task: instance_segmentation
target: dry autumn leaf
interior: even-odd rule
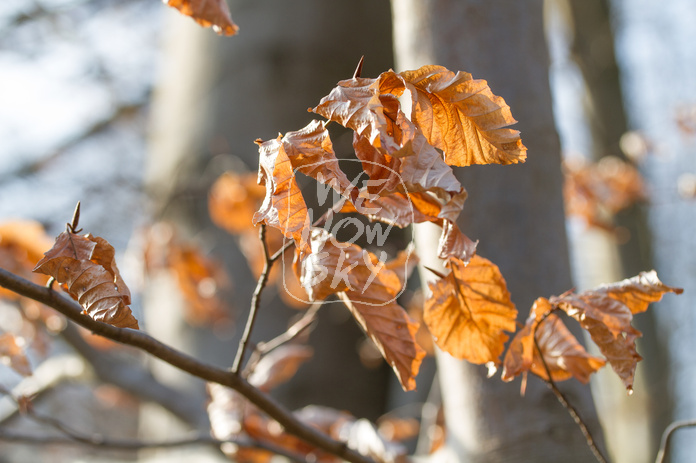
[[[415,389],[415,379],[425,352],[417,343],[415,337],[418,327],[395,301],[404,288],[398,273],[387,267],[386,260],[380,260],[373,254],[354,244],[338,243],[331,234],[322,229],[314,228],[309,237],[309,251],[303,252],[297,251],[295,263],[296,272],[300,275],[300,281],[312,301],[320,301],[332,294],[337,294],[350,310],[356,320],[380,351],[385,359],[392,367],[405,390]],[[403,264],[400,258],[399,265]]]
[[[33,271],[51,276],[59,283],[67,286],[68,293],[77,300],[91,318],[117,327],[138,329],[138,323],[128,306],[130,302],[130,292],[121,277],[115,262],[115,249],[103,238],[88,235],[80,235],[66,231],[58,236],[54,245],[37,264]]]
[[[590,375],[606,364],[605,360],[588,354],[584,348],[556,315],[550,313],[553,309],[547,298],[539,298],[534,304],[524,328],[517,333],[506,352],[501,380],[510,381],[517,375],[529,371],[544,379],[548,377],[544,365],[534,344],[535,336],[553,381],[563,381],[573,377],[586,384],[589,380]]]
[[[239,28],[232,20],[228,6],[225,0],[164,0],[165,4],[176,9],[182,14],[190,17],[203,27],[212,27],[215,32],[221,35],[231,36],[236,34]]]
[[[429,284],[433,296],[426,300],[424,311],[424,320],[439,347],[456,358],[465,359],[476,364],[493,363],[498,365],[508,336],[503,331],[514,331],[517,312],[498,267],[486,259],[475,255],[467,265],[455,258],[450,258],[447,264],[451,271],[447,276]]]
[[[26,377],[31,375],[32,371],[28,360],[23,349],[15,336],[10,333],[0,333],[0,362],[7,365],[19,374]]]
[[[579,322],[583,328],[587,330],[593,340],[614,370],[618,374],[628,391],[632,391],[633,380],[636,366],[641,357],[636,350],[635,341],[642,333],[631,325],[634,314],[645,311],[651,302],[659,301],[666,292],[681,294],[684,290],[664,285],[654,271],[644,272],[632,278],[576,294],[569,294],[550,298],[551,304],[557,306]]]

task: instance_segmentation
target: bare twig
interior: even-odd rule
[[[240,376],[223,369],[212,366],[175,349],[155,339],[143,332],[125,328],[119,328],[96,321],[83,314],[80,305],[61,296],[56,292],[31,282],[0,268],[0,285],[16,293],[32,299],[51,307],[92,332],[118,342],[138,348],[194,376],[232,388],[283,426],[286,432],[294,435],[310,444],[348,461],[356,463],[367,463],[373,461],[350,448],[345,443],[336,440],[297,419],[293,414],[274,399],[257,389]]]
[[[655,463],[663,463],[665,459],[668,454],[670,441],[673,434],[676,430],[686,427],[696,427],[696,420],[683,420],[681,421],[676,421],[670,424],[664,431],[661,439],[660,448],[656,457]]]
[[[315,321],[318,311],[322,305],[321,303],[315,303],[305,311],[301,318],[291,325],[286,331],[267,342],[261,342],[257,344],[252,352],[250,359],[244,371],[245,376],[249,374],[260,360],[262,356],[268,353],[293,339],[309,327]]]
[[[233,364],[232,371],[235,375],[239,373],[244,357],[248,347],[249,339],[251,333],[255,322],[260,302],[260,296],[268,281],[273,262],[269,256],[268,246],[266,242],[266,225],[262,223],[259,232],[259,238],[262,244],[264,257],[264,267],[259,279],[251,300],[251,306],[244,332],[237,351],[236,357]]]
[[[585,437],[588,446],[599,463],[608,463],[598,447],[591,433],[577,411],[568,401],[564,395],[557,387],[552,378],[551,373],[536,338],[536,332],[533,337],[535,346],[544,367],[547,376],[544,380],[550,388],[558,400],[566,409],[580,429]],[[550,311],[540,320],[539,324],[541,324],[552,311]]]

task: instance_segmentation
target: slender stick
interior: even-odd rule
[[[283,426],[286,432],[294,435],[312,445],[353,463],[369,463],[373,460],[347,447],[345,443],[336,440],[297,419],[293,414],[274,399],[248,383],[245,379],[226,370],[209,365],[169,346],[140,331],[124,328],[119,328],[96,321],[82,313],[82,308],[76,303],[61,296],[55,291],[35,284],[0,268],[0,285],[18,294],[29,298],[53,308],[67,317],[96,334],[140,349],[194,376],[229,387],[235,390]]]
[[[598,447],[588,428],[577,411],[568,401],[562,392],[557,387],[553,380],[548,366],[536,338],[536,332],[533,337],[535,346],[544,367],[547,377],[545,381],[552,391],[558,400],[566,409],[580,429],[585,437],[588,446],[599,463],[608,463]],[[541,319],[539,323],[540,325],[551,312],[550,312]]]
[[[233,365],[232,370],[233,374],[238,374],[240,370],[245,354],[248,348],[249,339],[254,326],[260,303],[260,296],[267,283],[273,262],[270,257],[266,240],[266,225],[262,223],[259,232],[259,238],[262,244],[264,257],[264,267],[259,279],[251,300],[251,306],[244,332],[241,339]]]
[[[661,440],[660,448],[658,453],[656,457],[655,463],[663,463],[665,459],[668,454],[670,441],[673,434],[676,430],[686,427],[696,427],[696,420],[684,420],[682,421],[676,421],[672,423],[667,427],[663,433]]]

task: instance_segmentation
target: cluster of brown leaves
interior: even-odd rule
[[[568,160],[564,162],[564,196],[567,214],[582,217],[588,225],[597,227],[612,232],[616,230],[612,222],[614,214],[636,203],[647,199],[647,191],[642,176],[632,164],[613,156],[606,156],[596,163],[588,163],[581,160]]]
[[[354,243],[340,243],[326,229],[315,227],[296,178],[298,172],[334,189],[342,198],[341,213],[356,212],[373,221],[404,227],[413,223],[432,222],[443,228],[438,253],[452,268],[463,269],[475,253],[476,244],[457,228],[456,221],[468,194],[456,178],[451,166],[468,166],[474,164],[511,164],[525,161],[526,153],[518,132],[507,127],[515,122],[506,103],[491,92],[485,81],[473,79],[468,73],[454,73],[440,66],[425,66],[417,70],[398,73],[389,70],[374,79],[358,77],[343,81],[311,111],[354,131],[353,147],[367,180],[362,188],[351,183],[340,167],[325,122],[314,120],[304,128],[267,141],[258,140],[260,156],[259,180],[266,188],[265,200],[254,216],[254,224],[262,222],[277,229],[295,242],[295,271],[310,301],[320,301],[332,295],[342,300],[394,370],[405,390],[413,389],[424,351],[415,340],[419,327],[396,301],[403,289],[408,271],[408,254],[388,262]],[[425,322],[447,351],[475,362],[498,362],[506,336],[498,331],[514,329],[515,312],[508,299],[504,308],[496,306],[497,301],[472,312],[466,307],[470,295],[478,296],[479,287],[460,298],[447,296],[461,281],[443,282],[437,286],[447,304],[429,312]],[[489,336],[501,345],[482,349],[477,342],[470,342],[471,349],[459,347],[477,326],[491,328],[491,332],[479,330],[480,339]],[[410,95],[411,112],[405,115],[398,99]],[[495,284],[502,284],[490,298],[506,292],[502,276]],[[452,336],[439,336],[447,330]]]
[[[682,293],[682,289],[666,286],[659,280],[654,270],[622,281],[579,293],[569,293],[549,298],[540,298],[535,301],[524,328],[518,332],[509,347],[505,358],[502,379],[508,381],[521,373],[531,371],[544,379],[548,379],[547,367],[553,381],[561,381],[573,377],[586,384],[591,374],[608,362],[631,393],[636,365],[641,358],[636,351],[635,340],[642,335],[631,323],[634,315],[645,311],[651,302],[659,301],[666,292]],[[606,359],[590,356],[556,315],[554,311],[560,311],[579,322],[589,335]]]
[[[235,391],[220,385],[209,383],[208,390],[211,399],[208,405],[208,411],[213,436],[217,439],[236,442],[224,444],[221,449],[233,460],[242,463],[264,463],[272,461],[273,453],[253,445],[257,443],[271,445],[288,453],[308,460],[326,463],[342,461],[336,457],[320,450],[285,432],[280,424],[266,416]],[[355,418],[349,413],[326,407],[310,405],[293,413],[299,420],[345,443],[350,448],[381,462],[393,462],[402,461],[406,451],[397,441],[412,435],[413,430],[404,429],[401,421],[391,421],[389,438],[369,421]],[[268,391],[290,379],[305,361],[311,357],[313,350],[303,345],[292,344],[282,346],[264,356],[255,366],[248,377],[250,383],[262,390]]]

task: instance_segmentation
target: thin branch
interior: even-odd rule
[[[676,421],[672,423],[667,427],[663,433],[661,440],[660,448],[658,453],[656,457],[655,463],[663,463],[668,453],[672,435],[677,430],[686,427],[696,427],[696,420],[683,420],[681,421]]]
[[[580,429],[585,437],[588,446],[599,463],[608,463],[598,447],[588,428],[577,411],[568,401],[562,392],[557,387],[552,378],[551,373],[536,338],[536,332],[533,336],[535,346],[544,367],[547,376],[544,380],[550,388],[558,400],[566,409]],[[552,311],[543,317],[540,322],[541,324]]]
[[[256,317],[260,303],[260,296],[268,281],[273,262],[270,260],[268,248],[266,241],[266,225],[262,223],[259,232],[259,238],[262,244],[264,257],[264,267],[259,279],[251,300],[251,306],[244,332],[241,339],[233,365],[232,370],[233,374],[238,374],[240,370],[245,354],[248,348],[249,339],[255,323]]]
[[[173,348],[140,331],[124,328],[119,328],[96,321],[83,314],[81,308],[78,304],[63,297],[53,290],[37,285],[0,268],[0,285],[16,293],[32,299],[51,307],[92,332],[118,342],[138,348],[194,376],[229,387],[235,390],[283,426],[286,432],[290,433],[312,445],[353,463],[367,463],[373,461],[352,449],[343,442],[338,441],[299,420],[288,410],[271,397],[262,392],[250,384],[243,378],[228,371],[205,363]]]
[[[259,361],[263,355],[268,353],[293,339],[309,327],[315,321],[318,311],[322,305],[321,303],[314,303],[304,313],[300,319],[289,327],[286,331],[267,342],[261,342],[257,344],[252,352],[250,359],[244,370],[245,375],[248,375]]]

